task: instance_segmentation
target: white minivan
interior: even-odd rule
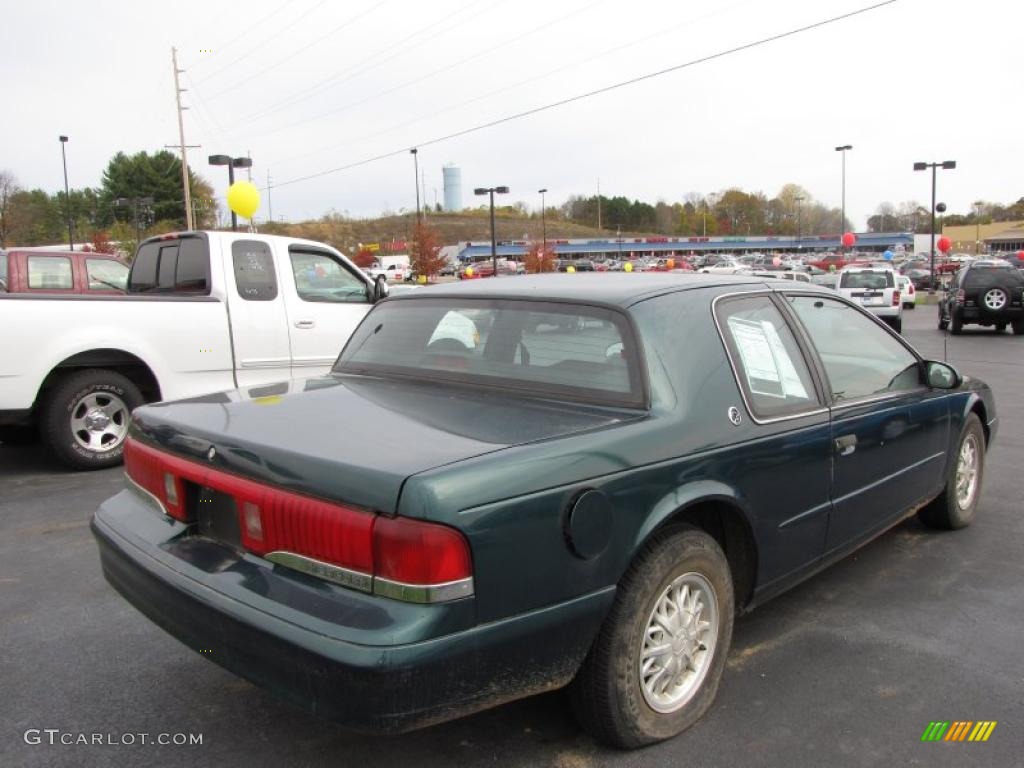
[[[897,285],[895,272],[891,267],[877,266],[849,266],[840,271],[835,289],[886,322],[899,333],[902,329],[902,308],[901,293]]]

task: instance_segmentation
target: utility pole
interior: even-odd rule
[[[267,192],[268,214],[268,221],[271,222],[273,221],[272,209],[271,196],[272,181],[271,176],[269,169],[267,171]]]
[[[251,162],[251,154],[250,150],[247,150],[247,157],[251,163],[246,167],[247,175],[247,179],[251,184],[252,179]]]
[[[598,177],[597,184],[597,229],[600,231],[602,227],[601,222],[601,204],[600,181]]]
[[[176,95],[177,116],[178,120],[181,159],[186,221],[186,230],[191,231],[193,227],[193,222],[186,143],[185,141],[182,111],[187,108],[182,106],[181,95],[184,89],[180,88],[179,74],[185,71],[178,68],[176,56],[176,48],[172,46],[172,62]]]

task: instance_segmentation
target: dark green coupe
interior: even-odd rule
[[[607,743],[630,748],[671,737],[695,722],[712,703],[729,649],[734,617],[819,570],[915,512],[929,525],[952,530],[969,524],[978,508],[986,449],[996,432],[996,408],[989,388],[939,362],[923,361],[905,341],[855,305],[825,288],[757,278],[656,274],[577,274],[476,281],[409,292],[377,304],[352,336],[329,376],[143,407],[136,410],[124,454],[129,487],[103,504],[92,522],[107,580],[145,615],[204,656],[314,712],[360,730],[397,731],[420,727],[565,685],[582,725]]]

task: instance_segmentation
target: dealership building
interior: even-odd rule
[[[571,259],[611,259],[626,260],[647,257],[676,257],[704,253],[812,253],[837,250],[841,248],[840,235],[806,236],[686,237],[616,237],[600,239],[547,239],[557,257]],[[914,238],[912,233],[857,233],[854,251],[865,252],[904,251],[913,248]],[[464,262],[481,260],[491,256],[491,242],[460,242],[456,247],[459,260]],[[526,240],[498,241],[496,256],[519,260],[525,255],[532,243]]]

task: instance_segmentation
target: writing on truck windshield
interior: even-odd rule
[[[622,314],[602,307],[529,301],[487,300],[412,299],[381,303],[353,334],[334,369],[338,372],[390,374],[508,388],[536,394],[613,405],[639,406],[644,403],[643,381],[638,365],[638,352],[632,331]]]

